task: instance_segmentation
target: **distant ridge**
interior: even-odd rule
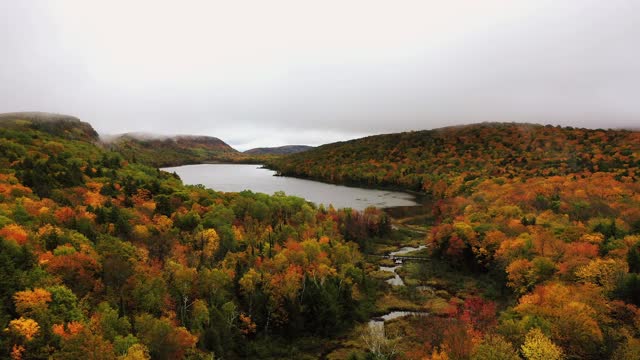
[[[240,153],[218,138],[209,136],[185,135],[168,136],[144,133],[127,133],[115,136],[103,137],[103,143],[107,147],[120,152],[131,161],[135,161],[159,167],[211,162],[224,162],[233,160]]]
[[[35,130],[43,131],[53,135],[75,140],[82,140],[94,142],[99,140],[99,135],[89,123],[82,121],[76,117],[68,115],[54,113],[40,112],[13,112],[11,113],[4,113],[0,114],[0,126],[5,127],[17,127],[26,126]]]
[[[244,151],[245,154],[260,155],[285,155],[303,152],[313,149],[315,147],[304,145],[285,145],[287,146],[273,147],[265,147],[255,148],[248,150]]]
[[[176,135],[170,136],[147,133],[127,133],[110,137],[104,137],[103,141],[106,143],[115,143],[123,141],[134,141],[149,145],[166,145],[172,143],[176,144],[178,147],[187,148],[199,147],[203,148],[212,149],[214,148],[221,151],[232,152],[238,152],[219,138],[210,136],[194,135]]]

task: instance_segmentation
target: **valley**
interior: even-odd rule
[[[423,1],[156,1],[0,0],[0,282],[0,360],[640,360],[640,102],[637,97],[640,80],[640,1],[620,0]]]
[[[283,177],[254,165],[223,164],[186,166],[161,170],[165,145],[146,145],[152,153],[125,147],[105,147],[90,125],[72,117],[10,114],[0,120],[0,301],[0,320],[7,336],[0,338],[1,357],[72,359],[99,348],[101,359],[155,358],[368,359],[518,359],[532,351],[550,351],[564,358],[632,358],[638,347],[640,244],[639,134],[633,131],[580,129],[506,124],[485,124],[413,134],[385,135],[323,146],[300,153],[258,159],[284,174],[326,181],[320,182]],[[167,162],[180,166],[199,160],[190,155],[202,151],[202,141],[221,151],[217,140],[189,138],[187,142],[168,141],[181,149],[167,152]]]

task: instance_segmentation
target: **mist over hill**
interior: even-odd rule
[[[0,114],[0,124],[4,127],[15,127],[26,126],[35,130],[43,131],[54,135],[72,139],[98,141],[98,134],[90,124],[79,119],[73,116],[60,114],[43,112],[13,112],[11,113],[4,113]]]
[[[285,155],[303,152],[314,148],[315,147],[304,145],[285,145],[287,146],[273,147],[265,147],[255,148],[244,151],[244,153],[248,154],[271,155]]]
[[[158,167],[208,162],[218,162],[229,161],[240,153],[218,138],[207,136],[184,135],[168,136],[162,136],[151,134],[130,133],[108,138],[105,143],[108,148],[118,151],[133,161],[138,161]]]

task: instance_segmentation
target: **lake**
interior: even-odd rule
[[[276,171],[260,168],[260,165],[220,164],[200,164],[166,168],[161,170],[177,173],[185,184],[194,185],[201,184],[216,191],[229,192],[239,192],[245,190],[269,194],[279,191],[283,191],[288,195],[298,196],[317,204],[332,205],[337,208],[348,207],[359,210],[372,206],[380,207],[413,206],[417,204],[413,195],[401,192],[368,189],[329,184],[310,180],[278,176],[273,176]]]

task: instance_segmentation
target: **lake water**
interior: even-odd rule
[[[381,207],[412,206],[417,205],[414,196],[406,193],[350,187],[330,184],[309,180],[288,177],[274,176],[274,171],[260,168],[260,165],[221,164],[201,164],[167,168],[162,170],[177,173],[185,184],[195,185],[200,184],[217,191],[228,192],[239,192],[245,190],[269,194],[279,191],[283,191],[288,195],[298,196],[317,204],[323,204],[327,206],[332,203],[335,208],[350,207],[359,211],[371,206]]]

